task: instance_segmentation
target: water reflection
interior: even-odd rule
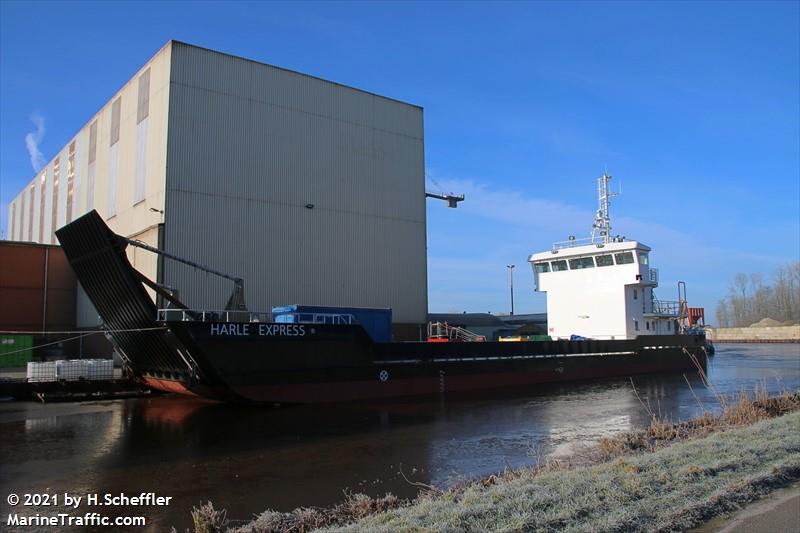
[[[232,406],[179,398],[157,398],[81,404],[0,404],[0,492],[63,491],[83,493],[154,492],[175,497],[173,506],[148,510],[149,532],[189,527],[191,507],[208,499],[228,509],[231,517],[246,518],[266,508],[288,510],[301,505],[326,505],[340,501],[344,489],[375,494],[387,492],[410,497],[418,490],[404,479],[442,486],[550,457],[569,457],[582,443],[648,423],[650,412],[674,420],[688,419],[707,409],[719,408],[714,395],[697,376],[678,374],[508,391],[350,406],[273,408]],[[725,395],[761,385],[772,391],[800,388],[800,348],[796,345],[721,346],[709,366],[709,380]],[[9,509],[3,500],[0,510],[6,517]]]

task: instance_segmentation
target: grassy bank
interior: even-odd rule
[[[403,530],[468,531],[488,530],[509,531],[535,530],[542,531],[666,531],[687,529],[755,497],[763,492],[800,476],[800,413],[794,413],[746,427],[664,447],[655,452],[620,458],[599,465],[527,476],[523,475],[488,486],[474,485],[459,493],[446,493],[439,497],[423,499],[412,506],[372,516],[339,530],[344,531],[399,531]]]
[[[654,420],[649,428],[602,440],[593,452],[590,466],[571,467],[556,463],[511,471],[446,491],[429,491],[410,503],[390,496],[376,500],[363,495],[349,495],[343,503],[330,509],[302,508],[289,513],[266,511],[250,523],[230,528],[224,516],[209,504],[193,512],[197,533],[259,533],[277,531],[308,531],[323,526],[332,531],[667,531],[690,528],[790,481],[800,479],[800,397],[795,393],[767,399],[763,394],[753,399],[743,394],[738,401],[726,405],[719,416],[706,415],[694,421],[671,425]]]

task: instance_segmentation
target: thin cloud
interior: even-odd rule
[[[36,173],[45,165],[45,160],[43,155],[39,148],[45,133],[45,127],[44,118],[38,114],[34,113],[30,118],[37,130],[28,133],[25,137],[25,143],[29,154],[31,165]]]
[[[570,232],[590,227],[595,213],[566,203],[539,198],[524,196],[521,192],[502,190],[490,190],[486,185],[472,180],[437,178],[437,182],[442,187],[457,194],[465,194],[466,200],[457,208],[464,212],[485,218],[499,221],[510,225],[531,228],[538,230],[547,230],[549,235],[566,237]]]

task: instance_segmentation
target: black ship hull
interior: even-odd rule
[[[303,337],[264,336],[258,334],[258,329],[277,328],[278,324],[250,324],[245,335],[240,327],[233,335],[213,335],[208,332],[221,325],[212,323],[183,322],[170,324],[170,328],[181,338],[184,344],[203,354],[200,358],[211,368],[232,397],[258,402],[309,403],[396,397],[624,376],[661,372],[695,371],[706,366],[702,339],[683,336],[643,337],[632,340],[440,343],[413,342],[393,343],[375,343],[357,326],[306,325]]]
[[[78,278],[108,328],[112,342],[141,383],[159,390],[229,401],[296,403],[332,402],[395,397],[624,376],[651,373],[705,370],[704,336],[643,336],[629,340],[539,341],[529,342],[374,343],[359,325],[287,324],[218,321],[192,311],[173,313],[178,320],[157,320],[158,311],[144,288],[142,277],[126,260],[125,241],[110,231],[94,211],[57,231],[57,235]]]

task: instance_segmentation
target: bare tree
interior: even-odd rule
[[[730,311],[726,299],[723,299],[718,302],[715,313],[716,314],[717,324],[720,327],[729,327],[732,325],[731,322]]]
[[[747,326],[764,318],[770,318],[783,322],[800,320],[800,260],[778,267],[771,276],[772,286],[766,285],[763,274],[759,273],[746,274],[740,273],[735,275],[729,286],[728,295],[719,302],[716,309],[717,321],[721,327],[738,327]]]

